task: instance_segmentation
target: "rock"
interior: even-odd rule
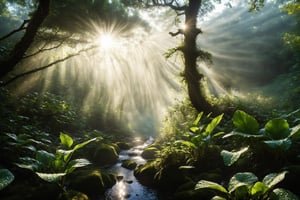
[[[147,147],[149,148],[145,148],[141,155],[144,159],[151,160],[156,158],[156,155],[159,150],[155,147]]]
[[[117,142],[116,145],[122,150],[127,150],[131,148],[133,146],[129,144],[130,143],[122,142]]]
[[[156,175],[155,163],[153,162],[147,162],[146,164],[139,166],[135,169],[134,174],[135,176],[141,184],[148,186],[153,186],[155,184],[154,179],[155,173]]]
[[[125,168],[131,170],[133,170],[137,167],[137,163],[132,160],[127,159],[122,161],[122,165],[121,166]]]
[[[103,194],[106,189],[110,188],[115,184],[117,179],[115,175],[110,174],[103,172],[99,170],[79,170],[72,173],[69,178],[70,180],[69,188],[82,192],[86,194],[90,197],[94,197],[98,195]]]
[[[113,146],[111,145],[105,144],[101,144],[96,150],[93,156],[92,161],[95,164],[101,166],[108,166],[113,164],[117,162],[118,160],[118,156],[117,152]]]

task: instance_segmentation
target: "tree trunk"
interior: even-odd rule
[[[185,66],[184,73],[184,77],[187,84],[188,93],[190,100],[192,104],[199,112],[202,111],[208,113],[213,111],[213,107],[208,101],[201,85],[202,81],[203,75],[198,72],[197,67],[197,62],[198,52],[196,42],[197,35],[202,32],[196,26],[198,13],[200,9],[202,1],[200,0],[190,0],[188,5],[185,11],[185,22],[186,28],[184,32],[184,45],[182,49],[184,56]]]
[[[0,78],[2,78],[12,71],[15,67],[20,61],[23,57],[25,53],[28,49],[32,43],[37,32],[40,26],[48,15],[49,14],[50,0],[40,0],[39,3],[38,7],[36,11],[32,17],[27,27],[24,35],[18,43],[17,43],[12,51],[9,56],[7,60],[0,62]]]

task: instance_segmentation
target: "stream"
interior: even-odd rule
[[[104,196],[101,200],[142,200],[140,199],[147,200],[156,200],[158,199],[156,191],[140,184],[133,174],[133,170],[129,170],[122,167],[122,160],[129,159],[135,161],[138,166],[147,162],[141,156],[142,150],[151,144],[155,140],[151,137],[143,144],[135,146],[128,150],[122,150],[119,155],[119,159],[117,163],[111,167],[107,169],[107,172],[115,174],[120,178],[114,186],[106,191]]]

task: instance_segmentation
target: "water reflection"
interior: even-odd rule
[[[128,150],[120,152],[119,158],[119,162],[107,170],[110,173],[116,174],[119,180],[112,188],[106,191],[104,199],[98,199],[101,200],[139,200],[143,199],[148,200],[156,200],[158,199],[156,191],[150,188],[148,188],[140,184],[133,174],[133,171],[122,167],[121,165],[122,160],[129,159],[133,160],[139,165],[143,164],[146,162],[140,155],[144,148],[148,146],[153,142],[153,138],[149,138],[145,143],[134,147]]]

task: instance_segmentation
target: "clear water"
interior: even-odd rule
[[[105,196],[98,200],[142,200],[140,199],[147,200],[158,200],[157,192],[154,190],[140,184],[133,174],[133,170],[129,170],[121,166],[122,160],[129,159],[133,160],[139,165],[144,164],[146,161],[140,156],[144,148],[151,144],[153,142],[153,138],[149,138],[144,144],[136,146],[128,150],[121,151],[119,157],[119,161],[113,166],[108,169],[107,168],[107,172],[115,174],[118,176],[123,178],[116,183],[112,188],[107,190],[104,195]]]

